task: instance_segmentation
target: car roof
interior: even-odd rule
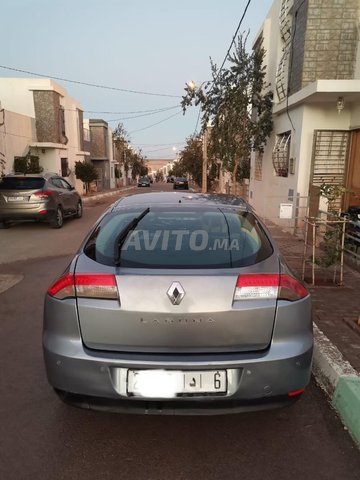
[[[183,205],[194,205],[198,206],[202,205],[213,206],[236,206],[244,210],[248,211],[252,210],[249,204],[243,199],[234,195],[220,194],[213,194],[173,192],[152,192],[150,193],[140,193],[123,197],[114,204],[111,210],[113,211],[124,207],[139,206],[148,206],[162,204],[172,205],[180,203]]]

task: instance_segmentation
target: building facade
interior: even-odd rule
[[[259,213],[280,224],[281,205],[293,205],[292,216],[304,214],[313,189],[323,184],[345,185],[353,189],[358,195],[346,198],[343,208],[351,204],[360,204],[360,61],[359,34],[360,0],[275,0],[254,43],[253,49],[262,44],[265,49],[266,80],[274,91],[273,117],[274,129],[263,154],[253,153],[251,161],[250,201]]]
[[[101,119],[91,119],[84,122],[84,131],[89,133],[89,140],[90,160],[95,167],[98,175],[96,182],[97,191],[100,191],[115,188],[115,164],[117,163],[114,159],[114,151],[113,146],[112,131],[107,122]]]
[[[79,102],[69,96],[65,89],[52,80],[46,79],[11,78],[0,78],[0,150],[3,161],[3,173],[9,173],[14,171],[14,157],[31,156],[39,158],[39,163],[45,172],[55,172],[65,177],[82,193],[83,185],[75,176],[75,161],[84,161],[90,154],[84,147],[83,110]]]

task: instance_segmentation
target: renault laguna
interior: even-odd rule
[[[43,335],[44,358],[49,382],[64,401],[73,405],[124,412],[198,414],[228,413],[282,406],[293,402],[301,396],[310,379],[313,343],[310,293],[289,269],[266,228],[249,205],[238,197],[223,195],[158,192],[125,197],[113,204],[93,227],[67,269],[48,289],[45,300]]]

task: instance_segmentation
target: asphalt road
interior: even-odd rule
[[[0,480],[44,479],[49,480],[133,479],[137,480],[218,479],[286,480],[290,479],[359,480],[360,454],[319,388],[312,382],[302,399],[290,408],[256,413],[207,417],[175,417],[124,415],[82,410],[63,405],[47,383],[42,359],[41,342],[42,310],[44,293],[51,282],[65,267],[78,247],[85,232],[112,200],[106,200],[85,207],[84,219],[69,220],[61,230],[54,230],[44,225],[22,224],[0,232],[0,275],[15,275],[21,281],[0,294],[0,327],[1,337],[0,362]],[[36,251],[29,250],[28,245],[35,245]],[[151,189],[164,188],[162,184]]]

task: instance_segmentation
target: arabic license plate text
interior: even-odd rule
[[[172,398],[181,395],[193,395],[226,393],[227,389],[227,374],[226,370],[183,371],[161,370],[128,370],[127,383],[127,391],[130,395],[154,398]]]

